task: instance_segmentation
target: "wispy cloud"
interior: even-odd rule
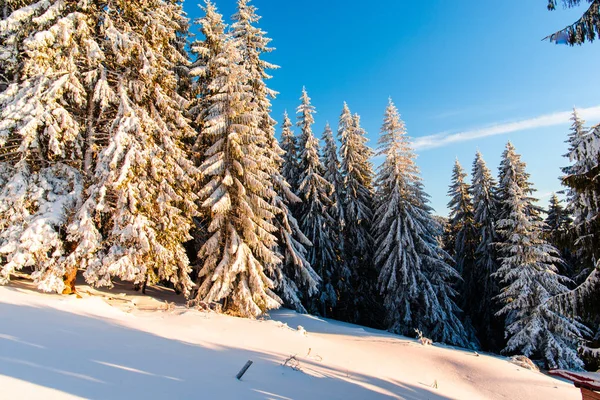
[[[528,130],[538,128],[554,126],[568,123],[573,111],[566,111],[543,115],[528,119],[513,122],[503,123],[499,123],[486,127],[455,133],[441,133],[417,138],[413,141],[415,150],[423,150],[441,147],[456,143],[492,136]],[[592,107],[577,109],[577,111],[583,119],[592,120],[596,120],[600,119],[600,105]]]

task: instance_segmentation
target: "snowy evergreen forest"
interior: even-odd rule
[[[316,110],[306,89],[299,92],[298,107],[282,116],[272,116],[271,101],[278,95],[267,83],[275,66],[266,61],[270,39],[261,29],[256,8],[247,0],[237,0],[237,12],[227,21],[210,0],[202,4],[204,16],[191,24],[177,0],[76,1],[64,0],[1,0],[0,35],[0,284],[7,284],[18,271],[28,272],[41,291],[73,294],[78,273],[93,286],[111,286],[113,279],[128,281],[144,292],[146,285],[162,284],[185,296],[190,307],[201,306],[252,319],[280,307],[374,327],[413,337],[419,332],[437,342],[504,354],[524,354],[548,368],[599,369],[600,351],[600,125],[588,127],[574,109],[570,131],[564,133],[569,149],[564,159],[561,196],[553,195],[547,207],[539,204],[524,161],[509,141],[495,174],[479,152],[474,157],[470,180],[460,163],[444,167],[449,173],[449,218],[437,217],[429,204],[406,126],[391,98],[383,114],[377,149],[369,148],[360,117],[340,98],[340,115],[332,126],[316,127],[313,116]],[[193,25],[202,33],[196,38],[189,34]],[[373,164],[374,155],[384,160],[378,167]]]

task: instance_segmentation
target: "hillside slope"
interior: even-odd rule
[[[14,399],[40,398],[151,399],[169,398],[210,399],[367,399],[390,398],[413,399],[580,399],[579,391],[570,384],[514,365],[503,359],[439,345],[423,346],[413,340],[366,328],[298,314],[285,309],[272,312],[269,319],[253,321],[188,309],[181,305],[164,302],[172,297],[167,291],[151,291],[154,297],[142,296],[119,287],[111,291],[98,291],[83,286],[81,298],[40,294],[30,289],[26,283],[18,283],[0,288],[0,386],[3,397]],[[254,362],[240,382],[234,377],[248,359]],[[296,357],[283,365],[290,356]]]

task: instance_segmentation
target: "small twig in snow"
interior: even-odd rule
[[[294,370],[299,371],[301,371],[300,361],[296,358],[296,355],[291,355],[293,356],[288,357],[283,364],[283,366],[288,366]]]

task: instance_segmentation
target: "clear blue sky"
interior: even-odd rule
[[[273,103],[274,118],[279,121],[285,108],[292,116],[299,102],[302,86],[306,86],[317,112],[314,132],[319,137],[327,120],[335,127],[345,100],[352,111],[360,114],[372,147],[376,147],[383,114],[389,95],[393,98],[407,126],[409,135],[416,140],[442,133],[447,136],[466,131],[466,137],[483,136],[476,139],[452,142],[437,136],[428,141],[439,147],[419,146],[417,154],[426,190],[437,213],[446,215],[447,191],[455,157],[470,172],[475,153],[479,149],[495,175],[505,143],[510,139],[527,164],[542,205],[547,205],[549,193],[561,189],[558,177],[567,160],[563,156],[569,123],[559,123],[565,118],[554,114],[578,107],[589,108],[589,125],[600,122],[600,102],[600,42],[574,47],[550,44],[541,38],[575,21],[584,9],[546,11],[547,0],[510,1],[446,0],[417,1],[377,0],[368,2],[352,0],[307,0],[299,1],[253,0],[261,18],[260,25],[272,39],[276,51],[266,58],[282,67],[274,72],[269,86],[281,93]],[[214,0],[226,20],[235,12],[235,0]],[[184,7],[192,20],[202,14],[197,1],[185,0]],[[509,132],[487,137],[490,126],[497,132]]]

